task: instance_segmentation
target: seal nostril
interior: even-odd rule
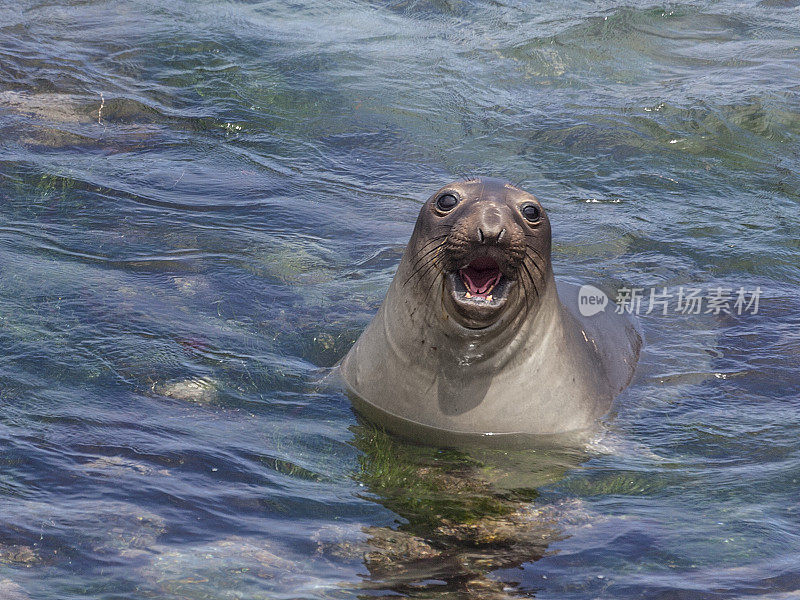
[[[481,227],[477,227],[478,238],[479,244],[499,244],[506,232],[505,228],[498,230],[492,227],[485,230]]]

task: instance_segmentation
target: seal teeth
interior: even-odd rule
[[[488,288],[484,290],[480,290],[474,293],[467,290],[464,297],[468,299],[474,297],[487,300],[491,302],[494,296],[491,293],[497,285],[497,283],[492,283]],[[471,288],[474,286],[469,286],[467,287]]]
[[[489,258],[478,258],[458,271],[462,281],[470,294],[484,298],[492,292],[501,279],[502,274],[496,262]]]

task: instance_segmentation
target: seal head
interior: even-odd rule
[[[602,314],[585,323],[576,311],[577,292],[566,306],[560,299],[551,265],[551,226],[546,212],[536,197],[500,179],[480,178],[450,183],[433,194],[422,207],[411,238],[380,310],[341,364],[341,374],[358,411],[386,428],[417,439],[469,438],[476,436],[540,436],[584,430],[609,409],[612,398],[630,381],[641,341],[632,324],[618,315]]]
[[[421,212],[411,243],[419,254],[411,278],[420,269],[429,267],[434,278],[440,271],[443,275],[445,310],[462,326],[473,329],[485,328],[497,322],[504,315],[528,308],[545,282],[544,266],[550,261],[550,225],[544,210],[535,197],[510,185],[492,180],[477,180],[452,184],[443,188],[431,197]],[[419,244],[427,239],[430,248]]]

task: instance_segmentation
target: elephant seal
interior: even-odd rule
[[[491,438],[504,444],[512,440],[534,443],[587,431],[609,408],[614,397],[631,381],[642,339],[630,320],[610,309],[587,318],[579,313],[577,287],[557,289],[551,263],[551,226],[545,210],[533,195],[497,178],[477,178],[455,182],[441,188],[423,205],[408,245],[381,308],[340,364],[340,374],[357,412],[390,431],[420,441],[442,445],[458,445]]]

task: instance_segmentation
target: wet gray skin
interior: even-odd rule
[[[545,210],[533,195],[498,179],[480,178],[451,183],[434,193],[422,207],[412,237],[378,313],[344,359],[339,370],[358,412],[389,430],[414,439],[440,444],[483,443],[540,443],[582,435],[608,410],[614,397],[630,383],[642,341],[631,321],[610,309],[587,318],[577,311],[577,290],[569,286],[556,286],[551,263],[551,226]]]

